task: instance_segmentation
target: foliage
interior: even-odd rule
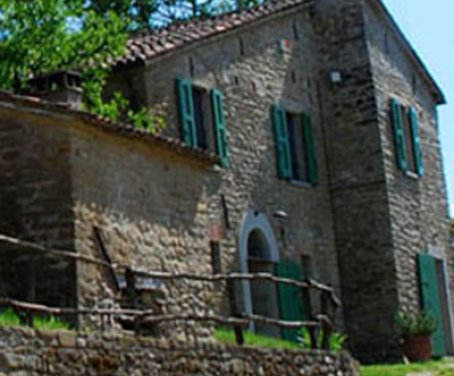
[[[68,330],[71,328],[69,324],[53,316],[33,316],[33,327],[37,329],[56,330]],[[13,309],[9,308],[0,312],[0,327],[18,327],[23,325],[17,313]]]
[[[405,376],[409,374],[417,373],[430,372],[434,376],[449,376],[454,374],[454,364],[446,361],[436,361],[432,362],[417,364],[419,363],[388,365],[379,365],[361,366],[361,376]]]
[[[406,337],[414,335],[427,335],[432,334],[436,330],[437,324],[436,319],[432,316],[424,312],[417,314],[411,314],[407,312],[400,312],[396,318],[396,322],[400,330],[402,336]]]
[[[131,123],[138,128],[146,130],[152,133],[164,128],[165,120],[162,116],[153,115],[144,107],[135,111],[131,110],[130,102],[119,92],[115,92],[109,100],[103,99],[103,92],[108,76],[108,70],[92,70],[84,73],[84,82],[83,86],[84,104],[86,110],[93,112],[103,117],[116,121],[122,121]]]
[[[91,10],[85,10],[83,6],[84,0],[50,0],[40,1],[0,0],[0,47],[2,58],[0,62],[0,85],[2,89],[22,89],[30,76],[61,69],[96,66],[124,53],[128,34],[124,33],[125,21],[120,19],[117,14],[110,12],[101,15]]]
[[[82,0],[67,1],[63,0],[52,0],[25,2],[18,0],[0,0],[0,48],[2,55],[0,62],[0,89],[23,91],[29,77],[46,72],[70,68],[82,70],[84,78],[83,95],[85,109],[89,111],[116,121],[128,121],[144,129],[153,130],[162,125],[159,119],[155,119],[143,108],[136,112],[131,110],[129,102],[118,92],[109,100],[103,99],[103,92],[110,70],[106,62],[120,56],[124,53],[128,36],[126,29],[130,23],[129,19],[118,15],[114,8],[99,12],[86,6],[86,1]]]
[[[10,308],[7,309],[0,312],[0,327],[11,327],[20,326],[20,320],[16,313]]]
[[[146,29],[150,27],[151,15],[158,11],[161,0],[92,0],[87,3],[87,7],[99,14],[108,14],[109,12],[113,12],[123,19],[129,19],[127,26],[128,31],[134,31]]]
[[[198,18],[259,4],[265,0],[73,0],[44,0],[40,1],[0,0],[0,89],[23,92],[30,77],[58,70],[67,69],[81,70],[84,77],[83,96],[85,110],[89,111],[116,121],[128,121],[140,128],[152,131],[162,128],[164,122],[162,117],[150,114],[144,107],[133,112],[127,99],[118,92],[108,99],[103,97],[104,90],[110,71],[107,63],[122,55],[125,51],[129,33],[192,18]]]
[[[112,11],[119,15],[120,17],[129,19],[129,23],[127,27],[128,31],[139,31],[169,24],[183,20],[206,17],[258,5],[269,0],[92,0],[87,3],[89,8],[101,14]]]
[[[343,350],[344,348],[347,337],[343,333],[333,332],[331,335],[329,340],[330,350],[334,352],[338,352]],[[304,349],[311,349],[311,344],[310,333],[308,329],[303,327],[299,332],[298,342],[300,347]],[[317,344],[319,348],[321,348],[323,337],[323,330],[319,330],[317,337]]]
[[[451,224],[450,228],[451,236],[454,236],[454,219],[451,219]]]
[[[296,343],[272,337],[257,334],[247,331],[243,332],[246,345],[258,347],[281,349],[299,350],[303,349],[306,350],[311,349],[309,331],[305,328],[300,329],[300,339],[299,343]],[[218,342],[229,344],[235,344],[235,335],[233,330],[221,327],[215,330],[214,337]],[[338,352],[343,350],[346,339],[346,336],[340,333],[333,333],[330,339],[330,345],[331,351]],[[318,344],[321,345],[323,333],[320,331],[318,335]]]
[[[257,334],[247,331],[245,331],[244,334],[245,344],[250,346],[259,347],[279,349],[283,349],[298,350],[299,348],[298,344],[276,338],[272,337],[265,336]],[[216,329],[214,334],[214,338],[219,342],[227,344],[235,344],[235,335],[233,330],[221,327]]]
[[[35,316],[33,319],[33,327],[37,329],[56,330],[70,330],[71,326],[66,322],[54,317],[55,316]]]

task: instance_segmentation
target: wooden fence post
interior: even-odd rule
[[[321,294],[321,317],[320,321],[322,333],[322,342],[321,347],[325,350],[330,350],[330,340],[332,332],[332,328],[331,321],[329,315],[329,308],[330,296],[328,292],[324,291]]]
[[[136,276],[133,270],[129,267],[125,269],[125,275],[126,289],[129,300],[130,308],[137,309],[139,308],[139,300],[138,295],[136,289]],[[139,332],[142,319],[141,315],[134,318],[134,333],[137,335]]]
[[[312,320],[313,318],[313,314],[311,297],[310,290],[310,281],[306,279],[307,285],[308,283],[307,287],[302,287],[302,292],[303,304],[305,315],[307,320]],[[309,333],[311,346],[312,349],[317,349],[318,346],[317,341],[317,337],[316,328],[311,327],[307,329]]]
[[[227,279],[227,285],[229,301],[230,308],[232,316],[236,318],[241,318],[242,316],[240,313],[237,305],[237,301],[235,291],[235,279]],[[243,331],[241,325],[235,325],[234,328],[236,343],[240,346],[244,344],[244,340]]]

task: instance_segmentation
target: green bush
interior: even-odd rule
[[[396,322],[399,328],[401,335],[405,337],[416,335],[430,335],[435,331],[437,327],[437,323],[436,319],[432,316],[424,312],[417,314],[411,314],[407,312],[400,312],[396,318]]]
[[[256,334],[248,331],[244,331],[245,345],[256,347],[272,348],[277,349],[281,349],[298,350],[299,348],[298,344],[277,338]],[[235,335],[233,330],[221,327],[216,329],[214,333],[214,337],[218,342],[228,344],[235,344]]]
[[[245,345],[260,347],[280,349],[301,350],[310,350],[311,348],[310,337],[309,332],[306,328],[302,328],[299,333],[299,342],[297,343],[292,342],[281,339],[257,334],[246,331],[244,333]],[[221,327],[215,330],[214,337],[218,342],[229,344],[235,344],[235,335],[233,330]],[[334,332],[330,338],[330,350],[334,352],[338,352],[344,349],[344,345],[347,337],[341,333]],[[322,345],[323,332],[319,331],[317,339],[318,347]]]
[[[54,330],[69,330],[71,329],[70,325],[66,322],[53,316],[37,316],[33,317],[33,327],[37,329]]]
[[[70,324],[60,319],[53,316],[33,316],[33,327],[37,329],[52,330],[67,330],[71,329]],[[0,312],[0,327],[19,327],[24,325],[21,321],[19,317],[13,309],[9,308]]]
[[[338,332],[333,332],[330,337],[329,341],[330,351],[336,352],[343,351],[347,337],[343,334]],[[299,346],[304,349],[311,349],[310,333],[308,329],[304,327],[300,329],[298,339]],[[321,348],[324,332],[323,334],[323,330],[319,330],[317,337],[317,347]]]
[[[10,327],[19,326],[21,325],[19,317],[11,308],[6,309],[0,312],[0,327]]]

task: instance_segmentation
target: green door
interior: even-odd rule
[[[419,257],[420,283],[424,311],[437,319],[437,328],[432,337],[432,353],[436,356],[442,356],[446,355],[446,342],[442,312],[441,298],[438,275],[437,274],[437,260],[433,257],[427,254],[421,254]]]
[[[303,300],[300,288],[286,284],[280,283],[278,285],[279,308],[280,312],[280,318],[289,321],[298,321],[305,320]],[[276,264],[276,276],[301,281],[301,270],[299,264],[288,262],[281,262]],[[282,337],[287,340],[296,342],[298,335],[298,329],[290,329],[286,328],[282,330]]]

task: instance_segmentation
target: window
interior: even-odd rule
[[[185,143],[193,147],[215,152],[219,155],[221,162],[224,167],[228,167],[229,161],[226,132],[226,124],[224,114],[223,95],[219,90],[213,89],[210,91],[193,85],[190,80],[177,80],[177,89],[182,138]]]
[[[209,97],[206,90],[198,87],[192,86],[192,90],[194,110],[194,115],[196,132],[197,140],[197,147],[206,150],[213,150],[214,143],[212,142],[213,138],[210,133],[211,127],[211,110],[209,101]]]
[[[214,275],[221,274],[222,272],[221,250],[220,242],[216,241],[210,241],[211,258],[212,268],[212,272]]]
[[[318,174],[315,142],[312,129],[311,118],[309,114],[300,114],[288,112],[280,105],[275,105],[272,109],[272,117],[274,125],[278,171],[281,178],[289,180],[307,182],[313,184],[318,184]]]
[[[413,173],[422,176],[424,171],[422,153],[419,132],[419,122],[418,115],[415,109],[406,107],[400,104],[396,99],[391,99],[391,115],[394,133],[396,156],[396,161],[399,169],[405,172]]]
[[[300,116],[296,114],[286,113],[287,126],[287,130],[289,137],[289,141],[292,178],[299,181],[308,181],[307,166],[307,153],[301,120]]]

